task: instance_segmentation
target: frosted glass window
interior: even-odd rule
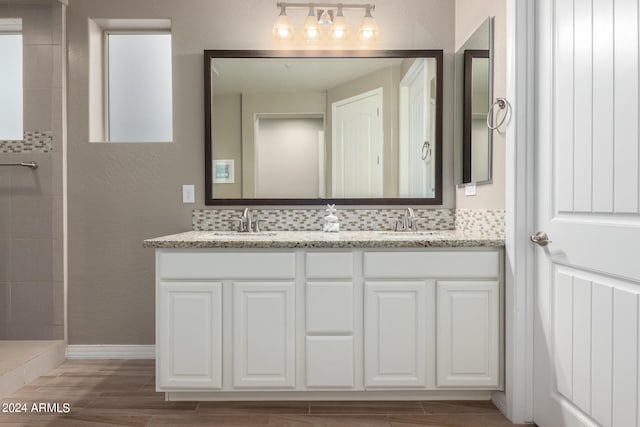
[[[167,142],[172,140],[172,83],[171,60],[171,34],[108,34],[108,106],[109,140],[115,142],[145,142],[150,141]]]
[[[22,34],[0,34],[0,77],[0,140],[23,140],[23,71]]]

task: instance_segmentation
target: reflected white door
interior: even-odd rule
[[[638,94],[638,38],[638,0],[603,0],[580,2],[569,0],[543,0],[537,3],[539,9],[537,27],[538,61],[536,169],[537,229],[548,233],[551,244],[535,248],[537,272],[534,337],[534,421],[541,427],[597,425],[627,427],[640,425],[639,406],[639,362],[640,246]]]
[[[383,197],[383,156],[382,152],[383,128],[381,119],[383,90],[379,88],[332,104],[332,197],[372,198]]]
[[[433,160],[435,151],[435,106],[431,102],[431,89],[428,59],[416,59],[400,83],[400,140],[399,147],[400,169],[400,197],[435,197],[435,169]],[[436,61],[430,60],[434,67]]]

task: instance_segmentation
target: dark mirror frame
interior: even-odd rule
[[[473,86],[472,82],[473,62],[473,58],[485,58],[490,59],[490,53],[488,49],[486,50],[464,50],[464,98],[463,102],[464,108],[463,131],[463,183],[468,183],[472,182],[472,172],[471,168],[472,164],[472,97]],[[491,177],[491,169],[489,166],[489,177]],[[492,101],[489,98],[489,103]]]
[[[204,129],[205,153],[205,205],[209,206],[240,205],[322,205],[336,203],[342,205],[442,205],[443,159],[442,153],[443,147],[443,50],[356,50],[334,51],[297,50],[289,51],[257,50],[204,50],[204,105],[205,125]],[[436,86],[436,123],[435,198],[330,198],[314,199],[292,198],[266,199],[262,198],[245,199],[241,198],[221,199],[212,197],[212,149],[211,104],[212,87],[210,62],[215,58],[434,58],[436,62],[437,81]]]

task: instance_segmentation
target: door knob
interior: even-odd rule
[[[540,246],[545,246],[552,242],[552,241],[549,240],[547,233],[543,231],[540,231],[535,234],[531,236],[530,235],[530,240],[534,243],[538,244]]]

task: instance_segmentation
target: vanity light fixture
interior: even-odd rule
[[[280,13],[273,28],[273,37],[278,40],[288,40],[293,38],[294,30],[286,13],[287,9],[307,9],[308,13],[302,29],[302,38],[307,41],[315,41],[320,39],[323,33],[326,37],[327,32],[322,30],[323,26],[332,25],[328,31],[330,38],[339,41],[349,39],[349,29],[343,13],[343,9],[365,10],[365,15],[357,34],[360,41],[373,41],[378,38],[379,30],[374,18],[371,13],[375,8],[375,4],[354,4],[332,3],[300,3],[280,2],[276,4],[280,9]]]

